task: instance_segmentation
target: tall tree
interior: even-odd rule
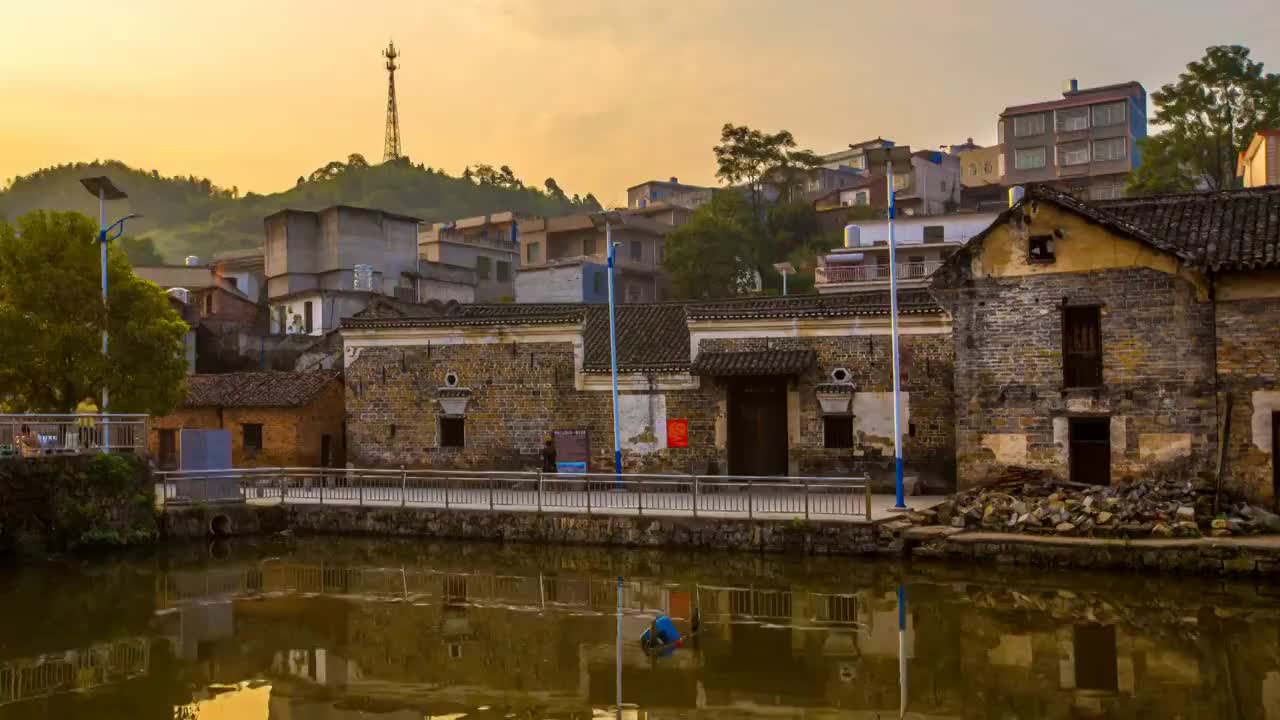
[[[1175,82],[1165,85],[1151,96],[1158,108],[1153,117],[1154,124],[1168,127],[1164,132],[1141,143],[1142,164],[1130,181],[1130,193],[1139,194],[1189,188],[1204,185],[1211,189],[1227,189],[1237,185],[1235,173],[1237,159],[1258,129],[1280,125],[1280,75],[1264,73],[1262,63],[1251,60],[1249,48],[1234,45],[1209,47],[1202,59],[1191,62]]]
[[[816,165],[819,159],[811,152],[797,149],[797,144],[792,134],[785,129],[775,133],[767,133],[745,126],[737,126],[727,122],[722,128],[720,143],[713,148],[717,162],[717,176],[731,185],[739,184],[745,185],[751,200],[753,228],[760,218],[761,194],[769,174],[777,172],[779,168],[786,168],[786,174],[790,176],[802,168],[807,169]]]
[[[702,299],[728,297],[749,291],[753,284],[755,259],[752,255],[751,231],[747,226],[749,211],[739,193],[716,193],[711,202],[697,209],[692,215],[689,222],[675,229],[665,241],[663,266],[670,275],[673,295],[681,299]]]
[[[122,251],[112,246],[108,261],[109,303],[105,313],[100,294],[100,268],[95,223],[82,214],[37,211],[20,217],[16,227],[0,222],[0,403],[17,411],[72,412],[81,402],[97,398],[105,382],[111,394],[111,411],[165,413],[177,403],[186,368],[182,342],[188,327],[170,307],[167,295],[156,286],[135,277]],[[100,335],[104,322],[110,334],[110,353],[102,357]]]

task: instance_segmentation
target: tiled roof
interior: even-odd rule
[[[338,380],[340,372],[326,370],[293,372],[275,371],[191,375],[187,380],[187,393],[182,403],[183,407],[296,407],[305,405],[315,399],[330,383]]]
[[[581,323],[586,305],[578,303],[526,303],[472,304],[444,303],[433,301],[424,304],[410,303],[380,297],[364,311],[342,321],[343,328],[372,328],[422,326],[460,326],[514,324]]]
[[[618,364],[620,369],[632,372],[686,370],[689,365],[690,338],[683,304],[624,304],[617,307]],[[587,308],[584,336],[584,372],[610,372],[609,319],[607,305],[592,305]]]
[[[816,363],[816,351],[811,350],[775,350],[735,352],[701,351],[691,366],[694,374],[719,376],[795,374],[811,367]]]
[[[888,315],[890,308],[889,291],[883,291],[759,298],[690,304],[687,309],[687,316],[691,320],[794,318],[817,318],[868,315]],[[926,289],[899,290],[899,314],[936,313],[941,312],[941,308]]]

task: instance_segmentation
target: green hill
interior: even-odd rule
[[[111,205],[112,217],[132,211],[145,216],[129,224],[129,236],[150,238],[167,262],[178,262],[185,254],[208,258],[218,251],[255,247],[263,242],[262,219],[284,208],[315,210],[337,204],[375,208],[437,221],[508,210],[551,216],[600,208],[592,195],[567,197],[551,178],[544,183],[544,189],[524,185],[509,168],[478,165],[457,177],[404,160],[369,166],[360,155],[351,155],[346,162],[335,161],[301,178],[295,188],[267,195],[249,193],[241,196],[237,188],[220,188],[205,177],[166,177],[114,161],[58,165],[16,178],[0,192],[0,219],[12,220],[31,210],[75,210],[96,218],[97,202],[79,185],[80,178],[104,174],[129,194],[128,200]]]

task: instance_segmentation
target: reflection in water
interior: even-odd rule
[[[0,612],[17,622],[0,634],[0,718],[173,718],[279,720],[467,718],[678,718],[693,717],[920,718],[1235,717],[1280,720],[1280,639],[1273,596],[1258,588],[1181,580],[1116,581],[1116,576],[1018,574],[950,566],[907,569],[863,561],[508,547],[301,540],[227,548],[217,557],[122,561],[85,569],[26,568],[0,583]],[[703,630],[671,653],[645,653],[637,639],[659,613],[669,615],[686,634],[696,612]]]

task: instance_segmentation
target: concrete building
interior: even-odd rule
[[[265,258],[263,247],[244,250],[226,251],[215,255],[210,265],[215,275],[224,280],[248,297],[258,303],[266,303]]]
[[[1237,175],[1241,180],[1243,187],[1254,187],[1280,184],[1280,129],[1270,129],[1257,132],[1244,152],[1240,156],[1237,166]]]
[[[953,213],[948,215],[903,217],[895,222],[896,269],[900,288],[924,287],[943,261],[973,237],[985,230],[998,217],[998,213]],[[835,249],[820,258],[815,273],[815,288],[822,294],[889,287],[888,223],[886,219],[854,221],[845,228],[845,247]]]
[[[1244,190],[1148,197],[1092,203],[1043,187],[1034,188],[950,258],[934,276],[931,288],[954,322],[957,464],[962,486],[981,484],[1014,469],[1028,469],[1084,483],[1106,484],[1170,471],[1180,477],[1221,477],[1224,488],[1264,504],[1276,501],[1280,478],[1275,448],[1280,447],[1280,362],[1274,348],[1280,316],[1280,186]],[[1224,454],[1218,467],[1219,432],[1225,426]]]
[[[710,201],[714,188],[680,183],[676,177],[672,177],[667,181],[650,180],[628,188],[628,209],[643,209],[654,203],[661,202],[693,209]]]
[[[834,170],[838,170],[843,167],[863,171],[868,170],[865,151],[872,148],[886,148],[895,146],[894,141],[878,137],[874,139],[850,144],[847,149],[838,151],[821,156],[822,166]]]
[[[605,220],[602,213],[582,213],[560,217],[532,219],[519,223],[521,265],[515,281],[516,303],[577,302],[603,302],[607,300],[607,256]],[[631,212],[611,212],[613,241],[620,244],[617,249],[616,297],[619,302],[634,303],[666,300],[670,282],[662,268],[665,237],[674,229],[671,225]]]
[[[1147,135],[1147,96],[1142,84],[1134,82],[1080,89],[1075,79],[1066,82],[1062,99],[1008,107],[999,115],[998,130],[1005,157],[1005,183],[1010,186],[1044,184],[1084,199],[1101,200],[1121,197],[1130,172],[1140,163],[1138,141]]]
[[[441,283],[458,284],[461,279],[452,268],[465,268],[474,271],[473,302],[495,302],[515,297],[514,276],[519,265],[518,248],[518,222],[531,218],[510,212],[502,212],[422,226],[418,236],[419,254],[423,262],[445,265],[449,268],[420,268],[423,277],[438,278]],[[444,296],[443,288],[431,289],[420,300],[434,299],[467,301],[461,298]]]
[[[961,207],[970,210],[1001,210],[1008,205],[1005,182],[1004,148],[1001,144],[988,147],[971,147],[958,151],[952,150],[959,160],[961,175]]]
[[[913,153],[911,158],[912,172],[894,175],[895,204],[903,215],[938,215],[959,209],[961,193],[961,176],[959,159],[955,156],[939,151],[920,150]],[[871,168],[872,177],[884,178],[884,168]]]
[[[343,206],[335,206],[316,212],[287,209],[266,217],[265,272],[272,333],[322,335],[338,327],[341,318],[350,316],[364,308],[372,295],[400,296],[412,300],[418,296],[415,280],[418,269],[418,219],[383,211]],[[368,276],[357,285],[356,268],[367,268]]]
[[[879,291],[685,304],[672,303],[620,305],[618,312],[619,405],[624,463],[629,472],[652,471],[778,475],[871,473],[882,488],[892,485],[892,407],[888,293]],[[460,305],[442,317],[379,314],[344,321],[351,460],[356,463],[517,469],[536,467],[545,434],[558,430],[585,430],[591,469],[612,467],[613,439],[607,307],[599,304]],[[949,488],[953,453],[952,346],[949,321],[923,288],[901,293],[905,416],[901,427],[908,466],[932,489]]]
[[[193,265],[178,266],[139,266],[132,268],[137,276],[154,283],[178,298],[186,305],[184,319],[192,329],[194,341],[194,355],[192,366],[195,372],[219,372],[252,366],[245,356],[253,344],[251,339],[266,333],[266,319],[263,306],[240,289],[235,278],[219,274],[217,266]]]
[[[233,467],[341,467],[344,462],[344,392],[340,373],[331,371],[305,372],[240,372],[192,375],[188,378],[186,394],[178,409],[168,415],[149,418],[149,450],[162,469],[178,467],[181,460],[180,431],[184,429],[225,429],[231,432]]]

